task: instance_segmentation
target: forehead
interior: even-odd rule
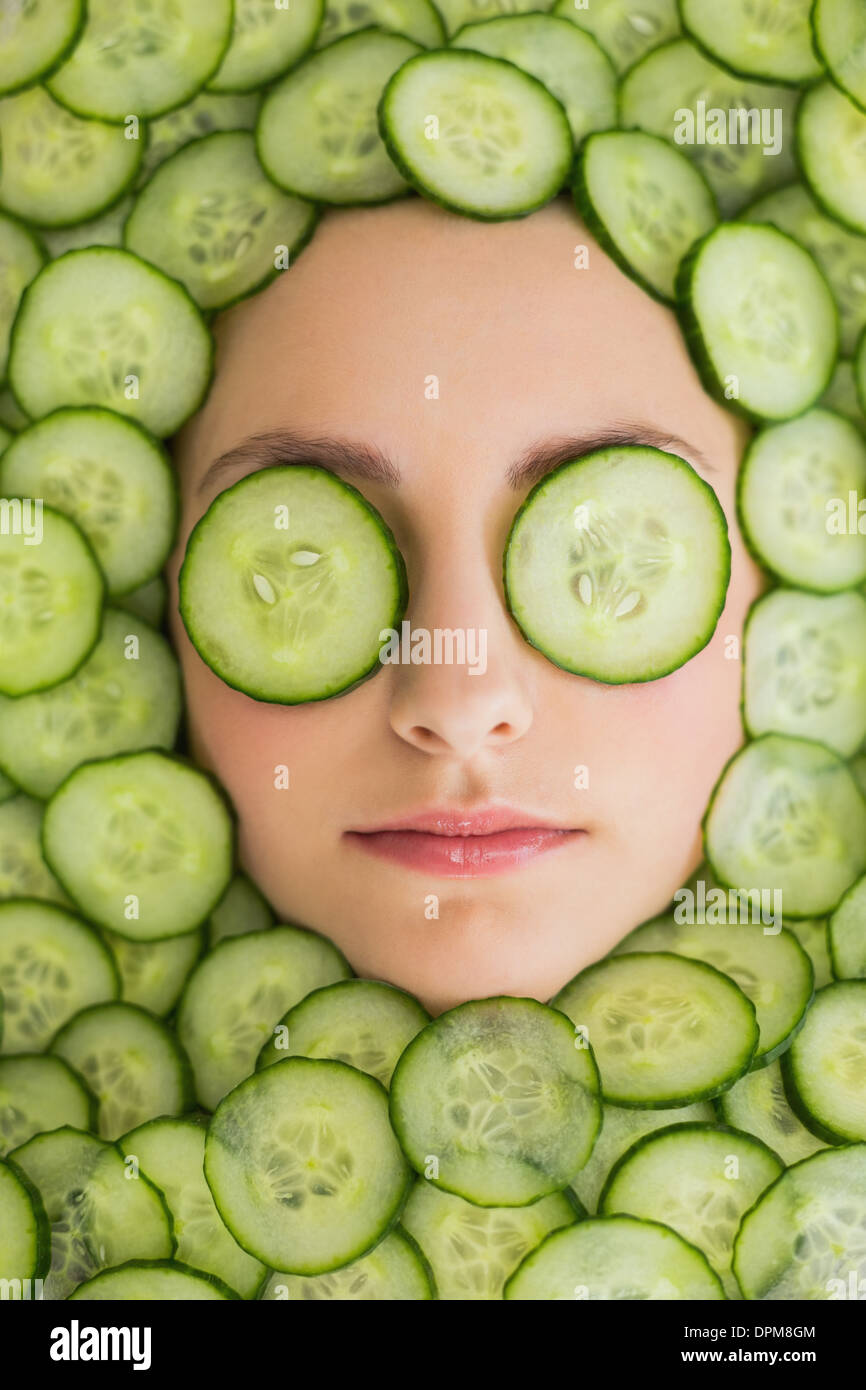
[[[181,437],[180,448],[199,476],[210,459],[254,432],[291,425],[369,440],[406,459],[423,439],[427,447],[450,447],[455,433],[470,447],[518,447],[540,434],[601,428],[626,418],[644,419],[681,434],[689,428],[707,440],[729,416],[705,396],[686,352],[675,317],[622,274],[591,237],[566,196],[524,219],[490,224],[460,217],[415,196],[378,208],[328,211],[295,265],[264,291],[223,314],[216,322],[217,376],[207,404]]]

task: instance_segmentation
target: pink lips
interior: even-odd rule
[[[532,862],[545,852],[572,842],[586,831],[544,823],[532,814],[505,807],[480,808],[472,812],[448,809],[431,811],[395,820],[368,830],[346,832],[347,838],[368,853],[419,871],[453,878],[488,877],[515,870]]]

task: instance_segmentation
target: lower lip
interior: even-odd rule
[[[420,871],[450,878],[483,878],[514,871],[531,863],[543,854],[571,843],[586,832],[575,830],[561,830],[536,827],[519,827],[487,835],[446,836],[414,831],[383,831],[372,833],[349,832],[346,837],[369,854]]]

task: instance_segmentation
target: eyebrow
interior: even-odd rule
[[[202,494],[218,482],[227,487],[227,478],[238,479],[245,474],[280,465],[305,464],[322,467],[346,479],[377,484],[393,489],[399,486],[402,478],[397,464],[383,451],[374,445],[327,436],[311,435],[288,429],[278,429],[253,435],[225,452],[210,464],[197,489]],[[623,422],[591,433],[580,435],[561,435],[537,441],[524,450],[506,471],[506,480],[512,489],[521,490],[534,485],[559,465],[600,449],[643,445],[678,454],[703,472],[717,471],[701,451],[680,437],[639,422]]]

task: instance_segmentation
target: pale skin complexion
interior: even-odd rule
[[[735,474],[749,430],[704,393],[672,313],[642,292],[601,252],[564,197],[524,220],[495,224],[476,223],[414,198],[383,207],[328,212],[291,272],[218,319],[217,379],[207,402],[176,442],[183,503],[178,545],[170,566],[172,628],[185,679],[192,752],[224,785],[238,813],[240,860],[284,920],[313,928],[337,942],[357,973],[410,989],[435,1013],[469,998],[505,993],[545,1000],[640,922],[661,911],[701,860],[700,820],[720,770],[742,741],[739,707],[741,665],[732,642],[763,583],[736,527]],[[487,629],[487,671],[479,678],[457,665],[388,665],[345,697],[294,707],[258,702],[224,684],[196,654],[177,613],[176,579],[190,530],[218,493],[255,465],[247,462],[201,486],[212,461],[257,433],[284,429],[376,447],[400,469],[400,486],[355,482],[387,521],[407,563],[411,627]],[[698,463],[700,455],[728,519],[733,570],[724,611],[709,645],[675,673],[654,682],[610,687],[564,672],[527,644],[504,605],[500,568],[508,529],[530,485],[510,486],[508,469],[539,442],[592,439],[609,431],[631,433]],[[585,831],[512,871],[492,877],[443,876],[371,857],[345,835],[431,807],[473,808],[514,806],[558,827]],[[289,790],[274,789],[275,766],[290,768]],[[574,268],[578,244],[589,247],[589,268]],[[589,786],[575,787],[575,768],[587,768]],[[424,386],[438,376],[438,399]]]

